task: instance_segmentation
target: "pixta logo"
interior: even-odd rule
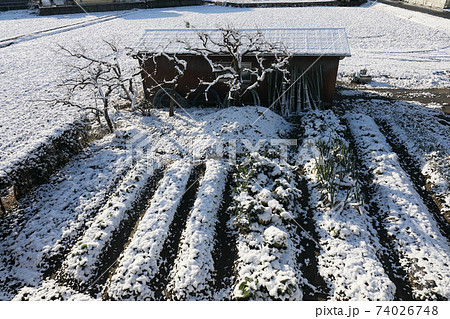
[[[157,138],[146,134],[130,131],[127,136],[127,142],[128,156],[127,161],[131,164],[144,161],[149,168],[154,168],[157,159],[184,158],[189,161],[195,162],[199,162],[210,159],[225,161],[234,166],[245,159],[248,154],[258,154],[268,156],[276,160],[283,165],[289,163],[296,165],[301,165],[304,158],[313,158],[318,156],[318,150],[316,146],[315,141],[311,139],[303,140],[300,148],[298,148],[298,140],[294,139],[223,139],[219,137],[215,138],[206,138],[190,139],[189,141],[175,140],[161,133]]]

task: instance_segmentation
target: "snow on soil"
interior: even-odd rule
[[[299,215],[300,209],[298,203],[301,193],[295,186],[293,168],[287,164],[282,164],[273,154],[268,157],[252,152],[239,166],[235,181],[237,185],[234,197],[235,204],[232,208],[235,212],[234,223],[239,230],[237,245],[238,256],[235,265],[236,280],[232,295],[235,300],[302,300],[303,295],[302,287],[305,283],[297,262],[297,258],[303,248],[299,244],[300,239],[293,221]]]
[[[10,215],[2,216],[0,226],[2,238],[0,242],[0,299],[9,299],[16,288],[26,285],[35,286],[42,278],[44,272],[54,266],[51,261],[53,257],[63,255],[65,251],[81,234],[114,187],[128,167],[128,154],[124,148],[121,140],[110,135],[92,145],[76,157],[46,184],[41,186],[20,201],[16,210]]]
[[[67,31],[68,28],[77,28],[96,23],[104,19],[112,18],[121,15],[128,14],[128,12],[101,12],[85,14],[83,13],[75,14],[44,16],[39,16],[27,10],[21,10],[19,11],[10,11],[0,12],[0,46],[6,43],[12,42],[17,43],[17,41],[28,41],[36,38],[42,36],[43,32],[46,36],[49,32],[55,33],[63,31],[61,30]]]
[[[396,154],[392,152],[384,137],[371,117],[358,113],[348,113],[346,116],[352,133],[355,137],[358,148],[362,155],[363,165],[373,173],[373,182],[377,187],[376,199],[381,211],[388,213],[384,223],[390,235],[394,237],[400,257],[400,261],[413,285],[413,290],[415,297],[421,299],[450,298],[450,258],[448,254],[450,250],[448,241],[440,232],[435,220],[431,216],[420,196],[415,190],[411,181],[400,165]]]
[[[389,14],[394,15],[397,17],[420,24],[438,29],[441,29],[446,32],[450,34],[450,23],[443,23],[443,18],[437,17],[429,14],[425,14],[420,12],[416,12],[411,10],[407,10],[396,7],[390,6],[385,4],[381,4],[377,6],[376,5],[376,9]]]
[[[128,246],[123,253],[118,267],[112,278],[108,288],[108,296],[114,300],[154,300],[155,296],[154,292],[149,284],[159,270],[162,261],[160,256],[163,246],[169,234],[169,227],[173,220],[186,188],[191,172],[193,165],[183,160],[180,160],[171,165],[165,173],[165,177],[160,182],[158,189],[153,197],[149,207],[140,221],[132,239]]]
[[[339,141],[345,145],[349,145],[342,136],[344,130],[335,114],[331,111],[311,112],[302,117],[302,125],[305,129],[303,146],[300,150],[298,159],[305,169],[311,194],[310,205],[315,210],[314,219],[319,229],[318,233],[322,250],[318,257],[319,269],[320,273],[330,287],[332,299],[339,300],[393,300],[396,288],[389,278],[377,256],[377,252],[382,248],[367,213],[357,198],[351,198],[358,192],[356,182],[353,177],[347,175],[339,178],[333,177],[335,184],[344,186],[337,190],[335,205],[330,205],[329,193],[319,190],[320,180],[317,173],[316,166],[320,152],[316,144],[320,142],[331,143]],[[346,199],[349,191],[350,197]]]
[[[135,45],[146,29],[175,28],[184,28],[187,21],[199,28],[212,28],[222,25],[232,25],[239,28],[312,28],[341,27],[346,28],[353,57],[342,60],[340,68],[341,75],[347,75],[366,67],[377,82],[384,82],[394,86],[409,87],[441,87],[450,85],[449,59],[450,55],[448,20],[419,13],[411,14],[421,18],[418,24],[415,19],[403,19],[411,11],[378,4],[360,7],[259,8],[235,8],[215,6],[201,6],[131,11],[120,17],[79,28],[69,28],[62,32],[55,32],[1,48],[0,67],[0,129],[0,172],[6,170],[37,147],[77,118],[77,112],[63,107],[54,107],[44,101],[63,93],[56,83],[66,74],[68,60],[54,50],[57,44],[74,47],[78,42],[98,56],[106,56],[108,52],[101,39],[118,39],[122,47]],[[75,15],[63,15],[48,17],[25,16],[24,11],[0,13],[1,39],[12,37],[27,31],[36,31],[89,20],[91,16]],[[105,14],[95,14],[94,17],[104,17]],[[120,15],[119,11],[106,15]]]
[[[96,270],[99,266],[99,259],[101,255],[106,249],[114,233],[120,231],[120,227],[123,221],[129,217],[128,213],[132,208],[133,203],[137,201],[142,190],[154,173],[154,170],[149,169],[147,158],[144,157],[136,163],[127,174],[115,193],[110,197],[108,201],[102,208],[90,226],[76,244],[72,247],[71,251],[63,264],[63,272],[62,277],[70,280],[74,280],[80,286],[85,287],[91,283],[96,274]],[[154,163],[155,167],[159,166],[159,163]]]
[[[151,164],[155,159],[163,163],[184,157],[187,163],[197,158],[219,158],[227,152],[233,157],[234,148],[239,152],[248,152],[247,147],[255,145],[259,139],[280,138],[282,134],[290,130],[291,126],[280,116],[263,107],[232,107],[224,109],[199,109],[177,110],[174,117],[169,117],[167,111],[154,110],[151,117],[143,117],[127,113],[116,115],[118,125],[122,127],[113,134],[94,144],[78,156],[47,184],[42,186],[19,202],[20,209],[5,217],[0,225],[2,237],[0,259],[1,299],[11,299],[17,289],[24,286],[36,287],[34,295],[29,288],[25,288],[28,298],[36,298],[52,285],[53,280],[42,282],[44,274],[49,268],[63,282],[73,282],[85,287],[97,276],[99,258],[123,220],[155,167]],[[63,267],[60,271],[55,264],[50,265],[49,260],[55,257],[63,260]],[[57,286],[51,291],[60,291]]]
[[[206,170],[199,190],[198,195],[188,219],[186,227],[183,232],[178,254],[170,276],[171,279],[167,288],[170,299],[181,300],[211,300],[213,296],[212,289],[214,281],[213,277],[214,273],[214,263],[212,254],[215,242],[215,229],[218,222],[218,218],[217,214],[221,204],[229,166],[223,162],[209,159],[206,163]]]
[[[441,213],[450,212],[450,126],[445,122],[445,118],[441,119],[443,115],[440,111],[425,108],[421,105],[416,103],[400,102],[394,104],[382,100],[374,99],[370,101],[358,102],[355,111],[362,112],[369,114],[377,120],[386,124],[392,132],[395,137],[405,146],[409,154],[412,156],[426,178],[431,190],[442,205]]]
[[[177,110],[174,117],[169,117],[167,111],[154,109],[152,117],[143,118],[136,116],[127,116],[122,119],[124,125],[138,125],[142,127],[152,127],[160,133],[161,138],[152,141],[152,150],[156,153],[167,153],[194,159],[229,157],[234,155],[234,149],[238,153],[249,151],[261,140],[266,140],[274,138],[280,138],[290,130],[291,126],[285,119],[264,107],[231,107],[222,109],[197,109]]]
[[[14,297],[13,301],[52,301],[56,300],[67,301],[93,301],[94,299],[88,295],[80,293],[74,290],[63,285],[58,284],[55,280],[48,280],[43,283],[38,289],[28,287],[24,288]]]

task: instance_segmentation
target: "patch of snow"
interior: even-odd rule
[[[427,27],[431,27],[439,30],[444,31],[450,34],[450,24],[448,23],[448,19],[434,16],[429,14],[424,13],[392,6],[385,4],[381,3],[377,3],[374,7],[375,9],[403,19],[417,23],[423,25]]]
[[[340,94],[347,97],[360,96],[362,93],[360,91],[356,90],[345,89],[341,89],[337,92]]]
[[[12,298],[16,286],[37,286],[45,271],[54,266],[51,260],[63,256],[68,246],[72,245],[85,229],[90,220],[97,214],[99,208],[104,204],[108,197],[129,167],[128,162],[128,154],[123,148],[122,142],[111,135],[99,141],[95,142],[87,149],[77,156],[65,167],[52,177],[48,183],[41,186],[19,201],[19,209],[3,217],[0,226],[2,237],[0,244],[0,286],[4,296],[0,299],[8,299]]]
[[[351,130],[356,139],[356,143],[362,155],[363,165],[373,173],[373,182],[377,187],[376,200],[381,210],[388,213],[384,223],[390,236],[394,236],[401,263],[411,280],[415,297],[421,299],[450,298],[450,258],[448,254],[450,247],[446,238],[441,234],[437,225],[418,193],[414,189],[413,184],[398,162],[397,154],[393,153],[386,140],[371,117],[358,113],[348,113],[346,116]]]
[[[324,194],[318,190],[319,178],[315,168],[320,152],[316,145],[321,139],[329,140],[339,140],[343,143],[347,143],[342,136],[344,130],[335,114],[331,110],[311,112],[302,118],[302,125],[305,129],[304,138],[309,142],[300,149],[299,158],[305,169],[308,180],[308,188],[311,194],[309,206],[314,208],[314,218],[316,222],[322,250],[318,257],[319,269],[320,273],[331,289],[331,295],[333,300],[393,300],[396,288],[386,273],[377,253],[382,247],[377,237],[370,218],[362,205],[354,200],[338,202],[335,206],[330,206],[328,196],[324,198]],[[355,184],[350,183],[352,189],[339,189],[336,198],[346,198],[347,195],[339,194],[349,192],[353,194],[358,192]],[[342,181],[336,180],[338,185]]]
[[[291,125],[283,118],[265,107],[231,107],[223,109],[177,109],[174,117],[169,117],[167,110],[153,110],[153,116],[141,119],[140,117],[127,117],[126,123],[142,121],[139,125],[143,125],[154,128],[160,132],[161,138],[153,141],[152,148],[156,153],[170,153],[195,159],[208,158],[218,158],[234,156],[234,148],[238,154],[249,151],[249,147],[255,146],[258,142],[281,137],[291,129]]]
[[[51,301],[55,300],[68,301],[93,301],[94,299],[88,295],[80,293],[70,288],[63,286],[59,284],[55,280],[51,279],[51,280],[46,281],[37,289],[30,288],[26,287],[21,289],[17,296],[12,300],[17,301]]]
[[[214,270],[214,262],[212,254],[215,242],[215,229],[218,222],[217,215],[221,203],[227,177],[229,166],[222,162],[214,160],[208,160],[206,163],[206,171],[201,183],[197,198],[191,211],[185,229],[183,233],[176,260],[170,276],[171,279],[167,288],[170,298],[177,300],[209,300],[213,297],[212,290]]]
[[[193,165],[182,159],[171,164],[165,173],[165,177],[161,180],[157,189],[152,199],[149,207],[139,222],[133,237],[128,246],[121,255],[120,263],[108,284],[107,292],[110,298],[117,300],[124,300],[128,299],[135,300],[154,300],[155,296],[151,286],[148,285],[157,273],[161,264],[160,255],[164,244],[169,234],[169,227],[174,217],[186,189]]]

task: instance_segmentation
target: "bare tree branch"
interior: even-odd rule
[[[114,125],[109,115],[109,111],[113,99],[122,99],[130,102],[133,110],[137,102],[136,77],[139,73],[137,71],[125,73],[122,67],[120,57],[124,54],[114,42],[104,40],[111,52],[108,56],[100,58],[94,57],[86,53],[86,49],[80,48],[77,50],[67,48],[59,44],[60,52],[73,59],[73,63],[69,66],[68,75],[59,85],[67,89],[68,95],[66,99],[59,99],[53,101],[64,105],[76,107],[80,109],[96,112],[97,115],[102,114],[110,131],[114,132]],[[92,96],[95,106],[89,105],[83,105],[73,102],[75,95],[81,91],[88,92]],[[99,107],[97,100],[102,102]]]
[[[212,72],[217,74],[216,78],[212,81],[200,81],[200,85],[206,85],[205,96],[208,90],[218,83],[222,82],[229,87],[228,99],[232,100],[237,105],[241,105],[244,95],[260,86],[262,82],[266,79],[266,75],[273,72],[281,72],[283,75],[283,80],[287,82],[289,73],[288,66],[292,55],[282,43],[272,43],[266,40],[262,32],[258,30],[255,32],[246,32],[228,27],[226,28],[219,28],[220,36],[218,39],[213,39],[207,32],[201,31],[197,31],[197,36],[200,41],[200,45],[195,46],[186,40],[176,40],[180,43],[184,44],[186,50],[202,56],[207,61],[211,68]],[[243,60],[247,57],[253,57],[256,61],[256,65],[250,68],[243,66]],[[225,55],[231,57],[231,62],[229,66],[214,58],[221,55]],[[249,72],[251,77],[250,83],[244,83],[242,76],[242,72]],[[271,63],[267,63],[266,57],[270,56]]]

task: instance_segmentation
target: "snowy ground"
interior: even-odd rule
[[[22,36],[27,36],[28,39],[32,38],[32,34],[43,31],[56,31],[60,28],[67,28],[95,22],[110,17],[116,16],[119,12],[109,13],[111,12],[102,12],[86,14],[72,14],[48,16],[39,16],[23,9],[16,11],[12,11],[2,12],[0,15],[0,41],[15,38]]]
[[[450,299],[450,290],[448,226],[436,217],[416,190],[416,184],[402,168],[402,163],[370,116],[356,112],[361,102],[352,101],[353,110],[346,113],[344,122],[332,111],[315,111],[302,115],[304,133],[297,135],[286,121],[269,110],[258,107],[215,109],[193,109],[170,118],[166,111],[154,111],[152,116],[143,118],[124,113],[120,116],[130,125],[96,143],[74,159],[56,177],[21,200],[17,209],[2,217],[0,256],[1,299],[35,300],[44,299],[183,300],[240,299],[265,300],[269,299],[294,300],[323,298],[333,300]],[[340,172],[345,162],[334,160],[335,173],[331,175],[335,189],[333,194],[315,165],[323,160],[329,161],[332,156],[357,156],[362,165],[357,169],[373,180],[361,179],[350,170]],[[286,163],[280,155],[280,145],[269,147],[258,139],[280,138],[286,136],[298,138],[298,147],[290,146],[294,156]],[[222,226],[230,237],[219,236],[219,220],[225,216]],[[379,212],[366,211],[371,202],[377,202]],[[225,273],[220,274],[223,264],[220,259],[231,265]],[[327,153],[323,143],[334,145],[333,153]],[[357,194],[367,189],[363,203]],[[306,243],[312,240],[317,244],[312,250]],[[318,275],[323,284],[313,281]],[[232,154],[237,149],[237,163]],[[232,180],[226,177],[232,171]]]
[[[391,105],[357,99],[351,90],[343,106],[353,111],[346,113],[346,128],[333,111],[304,115],[306,131],[301,134],[279,116],[260,107],[178,111],[175,117],[169,118],[166,111],[154,111],[152,116],[144,118],[123,112],[116,115],[118,132],[94,143],[74,159],[46,184],[39,187],[20,200],[18,207],[8,215],[0,215],[0,299],[199,299],[315,299],[319,295],[327,299],[449,299],[449,234],[417,191],[417,184],[403,170],[405,165],[384,139],[403,146],[418,166],[416,173],[426,175],[443,204],[442,214],[448,206],[448,154],[428,147],[438,143],[448,151],[448,118],[437,111],[395,102]],[[340,63],[340,78],[345,81],[347,75],[365,67],[374,78],[374,86],[417,88],[450,87],[450,24],[447,20],[371,2],[362,7],[254,8],[249,9],[207,6],[113,12],[104,14],[37,17],[22,11],[0,13],[0,176],[50,137],[56,136],[79,116],[77,111],[50,106],[45,100],[62,93],[56,84],[65,73],[67,60],[54,50],[58,44],[72,47],[79,43],[101,57],[109,52],[101,40],[115,38],[123,47],[135,45],[146,29],[184,28],[186,20],[198,28],[213,28],[219,25],[252,28],[345,27],[353,55]],[[239,154],[249,151],[260,139],[274,139],[289,136],[302,141],[335,137],[341,144],[354,148],[364,171],[371,180],[368,192],[371,202],[380,202],[380,220],[355,202],[345,202],[330,207],[330,194],[322,187],[314,168],[315,158],[305,156],[302,161],[289,165],[276,161],[268,154],[258,157],[264,174],[251,174],[253,164],[229,167],[221,161],[223,155],[230,157],[235,146]],[[336,196],[340,198],[363,182],[347,176]],[[130,162],[130,153],[137,149],[155,160],[151,165],[142,157]],[[227,259],[231,270],[220,275],[215,264]],[[316,267],[322,283],[314,283],[307,270]],[[217,236],[224,229],[229,236],[230,248]],[[234,212],[241,210],[254,218],[247,223]],[[306,246],[310,236],[317,243],[314,253]],[[217,253],[217,245],[230,249],[225,257]],[[162,216],[155,230],[154,215]],[[420,128],[419,138],[409,127]],[[358,236],[365,236],[366,244],[357,241]],[[234,179],[223,183],[231,171]],[[184,196],[185,190],[192,192],[190,200]],[[393,142],[386,129],[398,138]]]
[[[1,40],[24,34],[87,21],[95,17],[118,16],[116,18],[85,26],[69,27],[61,31],[24,37],[7,47],[1,48],[0,67],[0,85],[2,89],[0,96],[0,146],[1,151],[0,171],[5,170],[46,140],[48,136],[55,135],[78,115],[65,109],[52,107],[38,100],[46,100],[58,94],[57,82],[65,73],[67,61],[54,51],[58,43],[70,47],[79,43],[100,55],[106,55],[105,46],[101,44],[102,39],[118,38],[123,46],[134,46],[146,29],[171,28],[185,28],[185,20],[197,27],[215,27],[219,25],[232,25],[236,27],[267,28],[324,27],[345,27],[349,38],[352,56],[343,60],[340,67],[341,77],[366,67],[377,83],[387,86],[410,87],[448,87],[450,83],[450,28],[448,20],[379,4],[368,4],[362,7],[255,8],[244,9],[214,6],[204,6],[130,11],[95,14],[85,18],[82,14],[45,17],[28,16],[26,11],[0,12]]]

